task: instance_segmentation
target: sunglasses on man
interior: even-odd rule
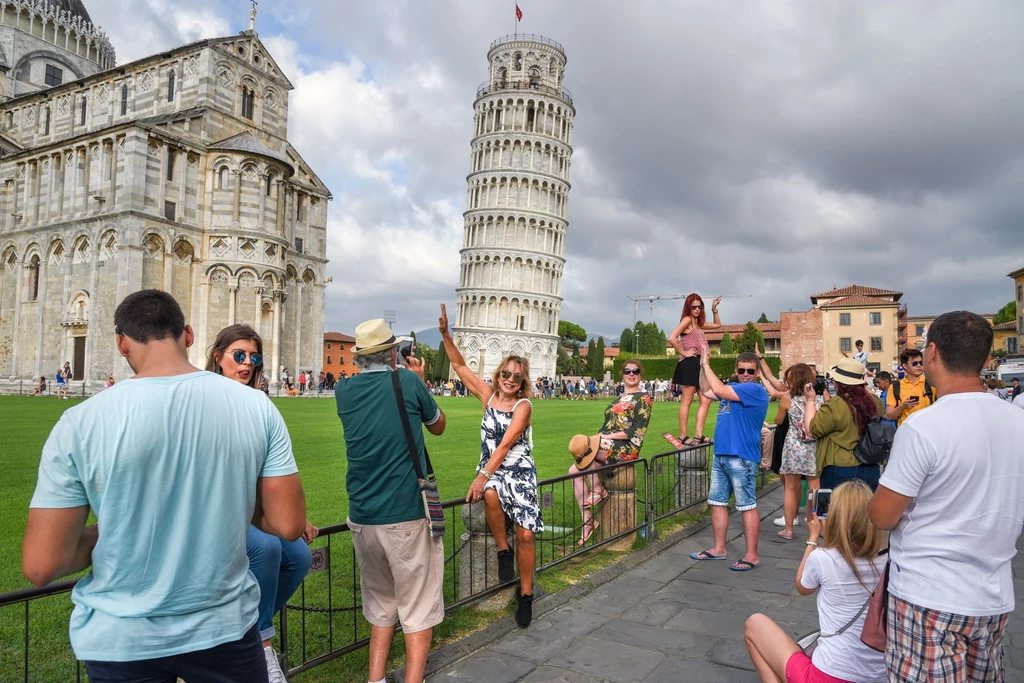
[[[752,376],[757,374],[757,368],[736,368],[736,375],[742,375],[747,374]]]
[[[909,363],[910,366],[917,367],[923,366],[923,360],[916,360],[918,361],[913,361]]]
[[[232,353],[232,358],[236,364],[240,364],[244,363],[247,357],[249,358],[252,366],[261,366],[263,361],[262,354],[258,353],[247,354],[245,351],[237,350]]]

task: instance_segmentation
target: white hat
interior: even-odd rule
[[[358,356],[366,355],[386,350],[395,347],[399,343],[384,319],[374,319],[360,324],[355,331],[355,337],[356,341],[353,355]]]

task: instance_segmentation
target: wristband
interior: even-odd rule
[[[814,541],[807,541],[806,544],[808,546],[812,546],[816,548],[818,547],[818,543]]]

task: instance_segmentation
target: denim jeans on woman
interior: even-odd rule
[[[276,634],[273,618],[301,584],[311,564],[311,552],[306,542],[301,538],[293,542],[289,542],[264,532],[250,525],[246,536],[246,550],[250,563],[250,570],[255,577],[260,589],[260,597],[257,626],[261,640],[270,640]]]
[[[881,471],[879,465],[857,465],[859,466],[845,467],[827,466],[823,468],[820,478],[820,488],[827,489],[834,489],[844,482],[853,479],[859,479],[868,484],[872,491],[876,490],[879,483]]]

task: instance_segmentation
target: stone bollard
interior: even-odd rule
[[[600,475],[603,485],[609,494],[600,507],[598,517],[600,524],[594,534],[598,541],[614,536],[627,529],[635,527],[637,522],[637,510],[636,487],[637,482],[636,463],[631,464]],[[630,547],[635,537],[635,532],[623,537],[611,547]]]
[[[459,600],[464,599],[481,592],[498,584],[497,546],[486,519],[484,501],[462,506],[461,513],[466,532],[461,535],[460,543],[462,547],[459,560]],[[510,547],[514,547],[514,532],[510,527],[506,518],[506,535]],[[499,601],[497,607],[503,606],[508,598],[501,591],[497,594]],[[488,609],[489,600],[479,605],[484,609]]]
[[[675,508],[680,509],[706,502],[709,448],[705,447],[698,449],[683,451],[676,454],[676,474],[677,482],[675,500]],[[698,510],[703,511],[703,505]]]

